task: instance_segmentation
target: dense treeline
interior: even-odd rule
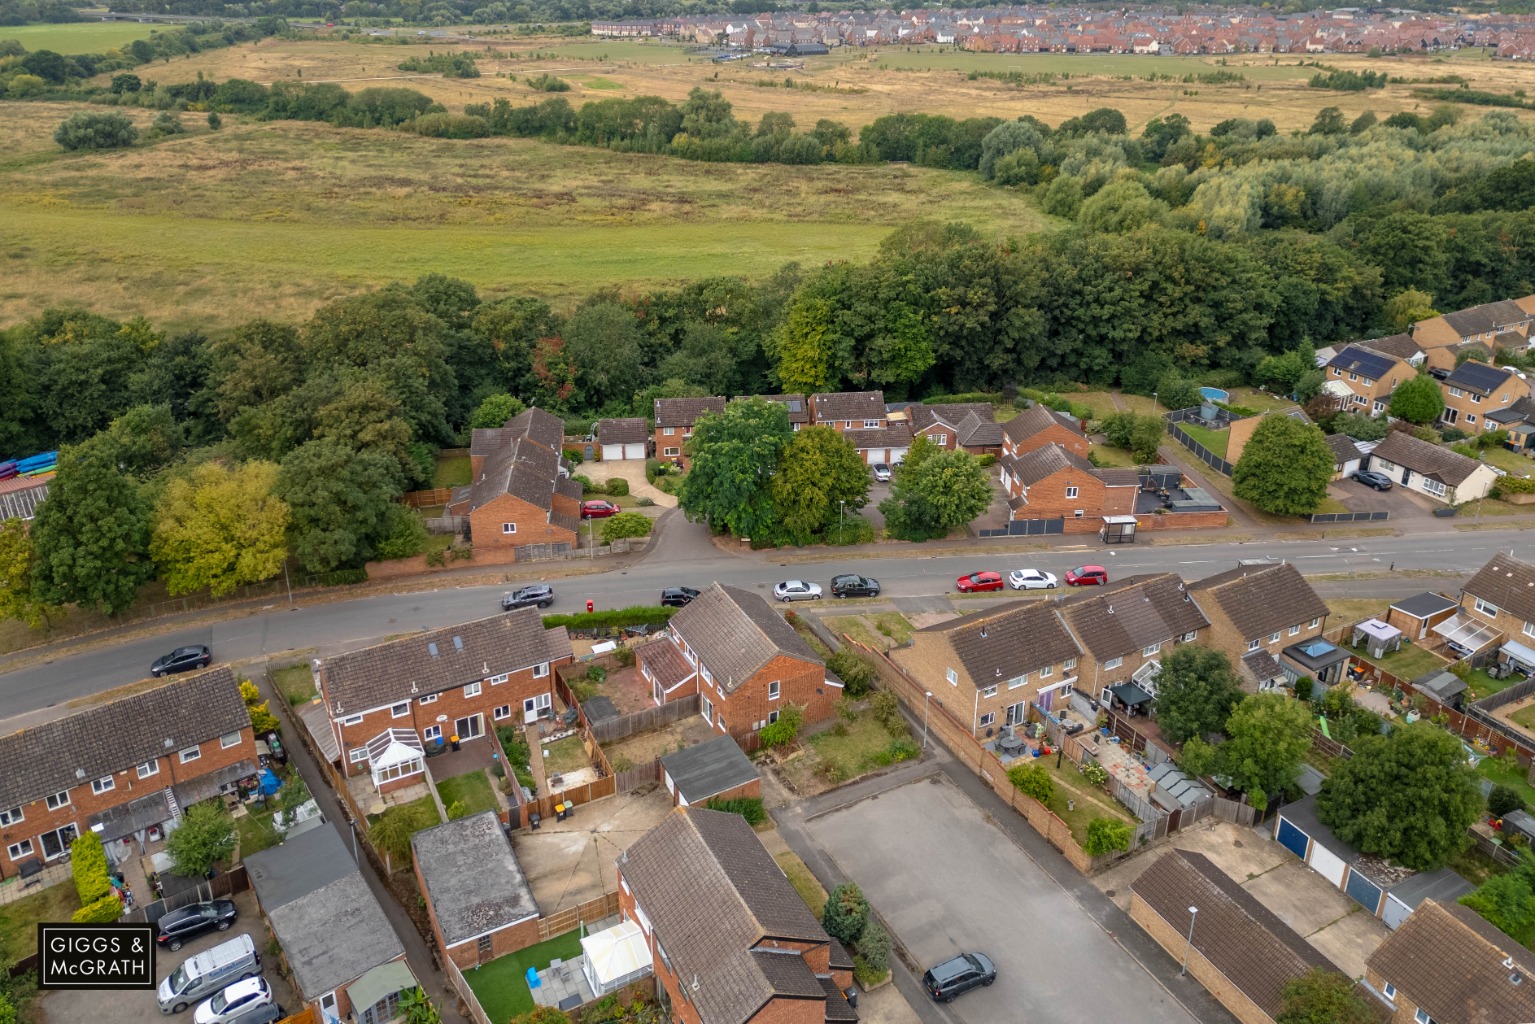
[[[20,43],[0,37],[0,96],[27,98],[52,90],[79,90],[81,81],[101,73],[127,71],[153,62],[270,37],[286,30],[286,25],[279,19],[266,18],[253,23],[239,24],[216,22],[196,23],[159,32],[103,54],[78,54],[66,56],[50,50],[27,51]]]

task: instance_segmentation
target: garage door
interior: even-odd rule
[[[1347,866],[1342,859],[1319,844],[1312,844],[1310,863],[1312,868],[1335,885],[1342,887],[1344,876]]]
[[[1387,895],[1382,915],[1382,919],[1388,928],[1395,929],[1411,915],[1413,909],[1393,895]]]
[[[643,460],[646,455],[646,445],[643,443],[632,443],[625,446],[625,458],[631,460]]]
[[[867,465],[873,465],[883,463],[888,464],[888,449],[867,449],[865,452]]]
[[[624,456],[624,449],[622,445],[614,445],[604,444],[602,447],[602,461],[614,461],[621,460]]]
[[[1287,849],[1303,860],[1305,859],[1309,839],[1302,830],[1288,820],[1281,817],[1276,836],[1277,840]]]
[[[1372,881],[1362,874],[1356,871],[1351,871],[1345,888],[1346,892],[1373,915],[1378,910],[1382,893],[1382,889]]]

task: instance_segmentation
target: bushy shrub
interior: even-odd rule
[[[606,483],[606,493],[613,496],[627,496],[630,492],[628,481],[623,478],[616,477],[609,479]]]
[[[87,832],[76,837],[70,845],[72,874],[82,908],[102,899],[110,888],[107,856],[99,838],[94,832]]]
[[[905,734],[906,724],[901,711],[898,697],[891,690],[877,690],[870,699],[870,712],[876,720],[893,735]]]
[[[1488,796],[1488,811],[1493,817],[1501,818],[1515,810],[1520,810],[1524,809],[1524,803],[1518,792],[1509,787],[1496,784],[1491,790]]]
[[[762,799],[758,798],[735,798],[733,799],[708,799],[705,804],[707,808],[727,813],[740,814],[751,826],[755,827],[768,820]]]
[[[71,920],[78,923],[109,923],[117,921],[122,915],[123,909],[121,900],[115,891],[108,891],[106,895],[83,906],[73,913]]]
[[[617,628],[644,625],[664,625],[675,612],[674,608],[662,606],[632,606],[621,609],[600,610],[588,613],[554,614],[542,616],[545,628],[566,627],[570,629],[586,629]]]
[[[454,139],[471,139],[488,137],[493,133],[487,119],[475,116],[439,112],[422,114],[401,126],[405,130],[427,137]]]
[[[854,945],[863,933],[869,922],[870,906],[856,883],[848,882],[836,886],[829,894],[823,913],[822,924],[828,934],[845,945]]]
[[[1111,852],[1128,850],[1134,831],[1128,823],[1118,819],[1106,817],[1092,819],[1088,826],[1084,850],[1091,856],[1100,856]]]
[[[889,970],[892,947],[891,937],[884,927],[876,919],[870,918],[865,925],[862,933],[857,940],[857,955],[873,975],[872,981],[880,981]]]
[[[843,681],[845,694],[850,697],[860,697],[870,691],[875,673],[874,666],[864,658],[847,648],[841,648],[827,659],[827,667]]]
[[[803,720],[803,707],[790,703],[780,709],[780,716],[778,720],[769,724],[759,731],[759,737],[765,747],[782,747],[793,743],[797,736]]]
[[[1015,788],[1041,802],[1047,805],[1054,795],[1054,780],[1048,769],[1038,764],[1016,764],[1008,769],[1008,778]]]
[[[93,150],[128,147],[138,140],[138,130],[125,115],[114,113],[89,113],[82,112],[73,115],[59,125],[54,134],[54,140],[65,150]]]
[[[891,758],[892,762],[898,762],[920,758],[921,751],[917,743],[909,736],[899,736],[892,739],[887,751]]]
[[[622,512],[604,520],[601,532],[604,544],[610,544],[619,539],[639,538],[649,536],[653,528],[653,521],[648,517],[638,512]]]
[[[1084,760],[1079,766],[1079,771],[1087,781],[1096,786],[1103,786],[1108,782],[1109,776],[1108,770],[1098,763]]]

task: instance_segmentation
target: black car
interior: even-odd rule
[[[554,592],[551,586],[540,584],[527,586],[505,594],[501,602],[503,610],[511,610],[531,606],[546,608],[550,606],[554,599]]]
[[[180,648],[154,661],[150,668],[151,675],[156,677],[208,666],[211,661],[211,649],[203,645],[194,645]]]
[[[923,986],[934,1000],[945,1002],[950,1002],[959,995],[975,987],[990,986],[996,979],[996,966],[983,953],[965,953],[930,968],[923,976]]]
[[[700,591],[687,587],[672,587],[663,590],[660,603],[663,606],[683,608],[699,596]]]
[[[1393,486],[1393,482],[1385,475],[1377,472],[1365,470],[1352,473],[1351,479],[1371,487],[1379,491],[1390,490]]]
[[[831,591],[834,598],[863,597],[876,597],[880,592],[879,580],[854,574],[845,574],[832,577]]]
[[[160,918],[158,924],[157,943],[172,951],[179,950],[186,941],[209,930],[227,931],[239,916],[236,906],[232,901],[221,899],[208,902],[196,903],[170,912]]]

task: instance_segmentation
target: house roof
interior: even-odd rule
[[[811,995],[806,975],[788,963],[789,953],[753,953],[753,948],[768,938],[820,944],[830,940],[742,816],[689,806],[675,811],[618,857],[621,874],[652,925],[655,938],[664,946],[678,978],[688,979],[689,994],[705,1024],[743,1024],[775,995]]]
[[[749,783],[760,778],[757,769],[730,735],[722,735],[707,741],[664,756],[660,759],[664,770],[684,799],[693,804],[698,804],[720,793]]]
[[[654,417],[657,428],[674,427],[692,427],[701,414],[708,413],[719,413],[725,410],[726,400],[722,397],[682,398],[656,399],[654,403]]]
[[[908,448],[914,438],[909,424],[902,422],[896,422],[882,428],[854,428],[843,431],[843,436],[859,450],[865,450],[873,448]]]
[[[1358,346],[1404,361],[1408,361],[1421,354],[1421,348],[1413,339],[1411,335],[1405,332],[1384,337],[1360,342]]]
[[[715,582],[674,616],[669,625],[695,652],[714,677],[714,685],[728,695],[779,654],[817,664],[824,662],[761,595]]]
[[[940,635],[947,639],[974,685],[980,688],[1077,657],[1082,653],[1075,639],[1062,621],[1053,602],[1018,601],[921,628],[918,633]]]
[[[539,915],[539,910],[530,886],[494,811],[484,811],[416,832],[411,840],[417,866],[445,944],[451,946]]]
[[[941,423],[955,430],[959,446],[975,447],[1000,445],[1002,441],[1002,426],[995,423],[993,406],[983,403],[946,403],[922,404],[912,403],[906,409],[914,432],[922,430],[936,422]]]
[[[1498,331],[1507,326],[1528,321],[1532,316],[1513,300],[1501,300],[1442,315],[1444,321],[1462,338]]]
[[[1010,475],[1027,488],[1059,472],[1076,470],[1086,476],[1094,476],[1094,467],[1086,460],[1068,451],[1058,444],[1051,443],[1015,457],[1006,457],[1004,463]]]
[[[1252,640],[1328,614],[1328,607],[1292,563],[1278,563],[1259,566],[1240,566],[1189,584],[1188,590],[1196,595],[1196,601],[1213,600],[1232,622],[1245,640]]]
[[[1261,649],[1244,655],[1241,659],[1240,666],[1244,679],[1242,689],[1247,692],[1257,692],[1257,687],[1261,684],[1279,678],[1283,672],[1272,654]]]
[[[360,873],[353,868],[347,875],[297,900],[275,909],[267,908],[267,915],[304,999],[309,1001],[357,979],[371,969],[404,955],[402,944]],[[343,851],[338,855],[350,865],[349,855]],[[321,828],[304,835],[332,830]],[[286,843],[275,849],[284,850],[291,844]]]
[[[1380,945],[1367,961],[1367,965],[1434,1020],[1448,1022],[1507,1022],[1535,1020],[1535,955],[1465,906],[1430,899],[1423,901],[1407,920]]]
[[[1535,621],[1535,565],[1514,558],[1500,553],[1492,557],[1463,587],[1465,592],[1487,601],[1517,617],[1529,621]]]
[[[1132,892],[1169,925],[1183,934],[1191,923],[1188,907],[1198,907],[1197,924],[1192,933],[1192,946],[1233,985],[1271,1017],[1278,1015],[1285,984],[1312,969],[1337,970],[1334,964],[1201,853],[1175,849],[1163,856],[1131,883]]]
[[[1444,381],[1445,385],[1476,392],[1485,396],[1490,395],[1507,381],[1514,374],[1511,370],[1468,359],[1459,365]]]
[[[1361,375],[1378,381],[1388,374],[1397,361],[1395,357],[1355,345],[1348,345],[1329,361],[1328,367]]]
[[[1425,592],[1414,596],[1394,602],[1390,607],[1416,618],[1425,619],[1432,615],[1457,608],[1458,602],[1437,593]]]
[[[538,608],[523,608],[504,614],[418,634],[336,656],[321,663],[322,693],[333,718],[365,712],[376,708],[572,656],[569,634],[563,626],[545,630]]]
[[[1015,443],[1022,441],[1052,426],[1060,426],[1080,436],[1084,436],[1078,424],[1058,415],[1043,405],[1033,404],[1002,425],[1003,434]]]
[[[1134,654],[1148,645],[1168,640],[1210,625],[1203,612],[1184,590],[1183,582],[1173,573],[1126,577],[1115,585],[1069,599],[1063,604],[1063,614],[1077,637],[1100,661]]]
[[[487,456],[520,438],[525,438],[545,448],[559,453],[563,439],[563,421],[558,417],[534,406],[508,420],[503,426],[495,428],[477,428],[472,431],[470,454],[474,456]]]
[[[661,636],[651,641],[635,647],[637,658],[664,690],[669,690],[694,675],[696,671],[669,637]]]
[[[886,420],[887,416],[883,391],[864,391],[814,394],[810,396],[811,408],[815,422],[838,421],[860,421],[866,419]]]
[[[227,734],[252,727],[232,669],[221,666],[122,695],[105,694],[102,701],[56,719],[0,736],[0,808],[17,806],[150,761]]]
[[[503,495],[511,495],[546,510],[552,507],[552,496],[560,469],[560,457],[557,451],[525,438],[516,438],[487,455],[481,469],[481,476],[471,484],[468,493],[471,512]]]
[[[600,444],[625,444],[644,443],[650,438],[649,424],[644,418],[606,418],[598,421],[595,426],[594,433]]]
[[[359,870],[334,826],[310,830],[289,839],[280,845],[256,852],[242,858],[262,907],[268,912],[296,901]]]
[[[1405,431],[1393,430],[1373,449],[1372,456],[1385,459],[1450,486],[1458,486],[1484,464],[1444,447],[1423,441]]]
[[[1338,433],[1325,436],[1326,442],[1333,453],[1336,465],[1345,465],[1351,461],[1359,460],[1363,456],[1353,439],[1344,434]]]
[[[806,396],[802,394],[738,396],[733,401],[746,400],[753,397],[766,401],[784,405],[789,415],[790,424],[808,424],[810,420]]]

